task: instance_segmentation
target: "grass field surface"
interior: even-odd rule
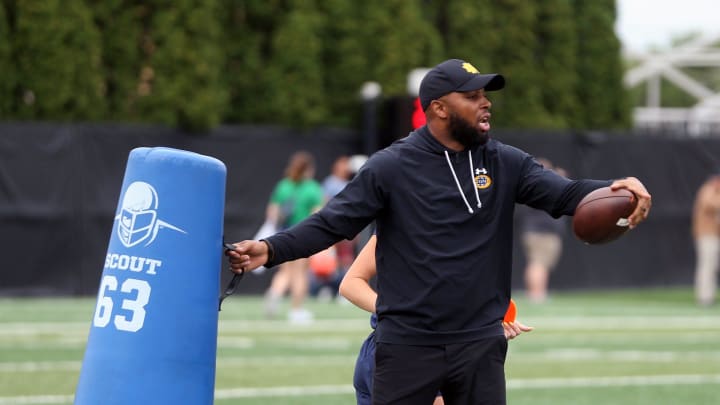
[[[511,342],[506,365],[509,404],[720,404],[720,307],[702,308],[695,307],[691,289],[678,288],[567,293],[555,293],[547,304],[531,305],[518,294],[519,320],[536,328],[533,332],[521,336]],[[309,306],[317,318],[311,325],[291,326],[285,320],[264,320],[260,297],[232,297],[226,300],[220,314],[215,399],[217,405],[246,404],[353,404],[352,374],[357,351],[370,330],[367,314],[349,304],[310,301]],[[14,299],[0,299],[0,405],[43,404],[72,404],[95,304],[95,298],[42,298]]]

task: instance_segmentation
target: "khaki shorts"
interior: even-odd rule
[[[696,297],[701,304],[710,304],[715,300],[716,294],[718,273],[720,270],[720,237],[712,235],[705,235],[695,238],[696,254],[695,285],[695,291]]]
[[[550,233],[544,233],[528,232],[523,235],[523,243],[528,263],[534,263],[541,264],[550,271],[557,265],[562,251],[562,239],[557,235]]]

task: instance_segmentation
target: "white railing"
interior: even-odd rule
[[[714,68],[720,70],[720,50],[717,46],[720,42],[720,35],[705,35],[678,47],[661,54],[637,55],[628,56],[641,61],[639,65],[625,72],[624,81],[627,87],[632,87],[645,83],[648,88],[646,96],[645,105],[634,109],[634,125],[636,129],[670,131],[689,136],[720,135],[720,89],[714,88],[685,73],[682,69],[689,66]],[[660,80],[667,80],[697,100],[696,104],[687,108],[668,108],[661,105]]]

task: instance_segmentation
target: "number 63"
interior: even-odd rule
[[[143,327],[146,312],[144,308],[149,301],[151,289],[150,284],[143,280],[135,279],[130,278],[124,281],[120,287],[120,291],[127,294],[137,291],[136,299],[123,299],[121,308],[131,312],[130,318],[123,315],[114,315],[114,325],[118,330],[132,332],[136,332]],[[118,281],[115,276],[107,275],[102,278],[98,295],[98,299],[93,321],[93,326],[100,327],[106,327],[110,322],[114,303],[111,297],[106,295],[108,291],[117,291]]]

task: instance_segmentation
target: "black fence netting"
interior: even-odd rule
[[[316,158],[318,179],[323,179],[337,155],[361,153],[361,137],[357,132],[329,128],[301,131],[278,127],[224,126],[202,135],[191,135],[167,128],[142,125],[5,123],[0,127],[0,295],[87,295],[96,293],[103,266],[129,152],[136,147],[166,146],[200,153],[220,159],[228,169],[225,212],[225,238],[234,241],[252,237],[263,221],[266,203],[273,187],[282,176],[288,157],[299,149],[310,151]],[[495,131],[494,137],[535,155],[548,158],[568,171],[570,177],[608,179],[630,176],[640,177],[654,196],[653,211],[648,221],[616,242],[595,246],[585,245],[574,238],[568,221],[562,258],[551,279],[551,288],[601,288],[610,287],[687,285],[692,282],[695,259],[690,230],[690,217],[695,192],[704,179],[720,168],[720,138],[679,138],[666,135],[661,136],[602,133],[563,133]],[[272,270],[257,276],[245,277],[237,290],[241,293],[260,293],[269,285]],[[517,287],[522,287],[523,253],[516,241],[513,279]],[[223,285],[229,280],[230,272],[222,271]]]

